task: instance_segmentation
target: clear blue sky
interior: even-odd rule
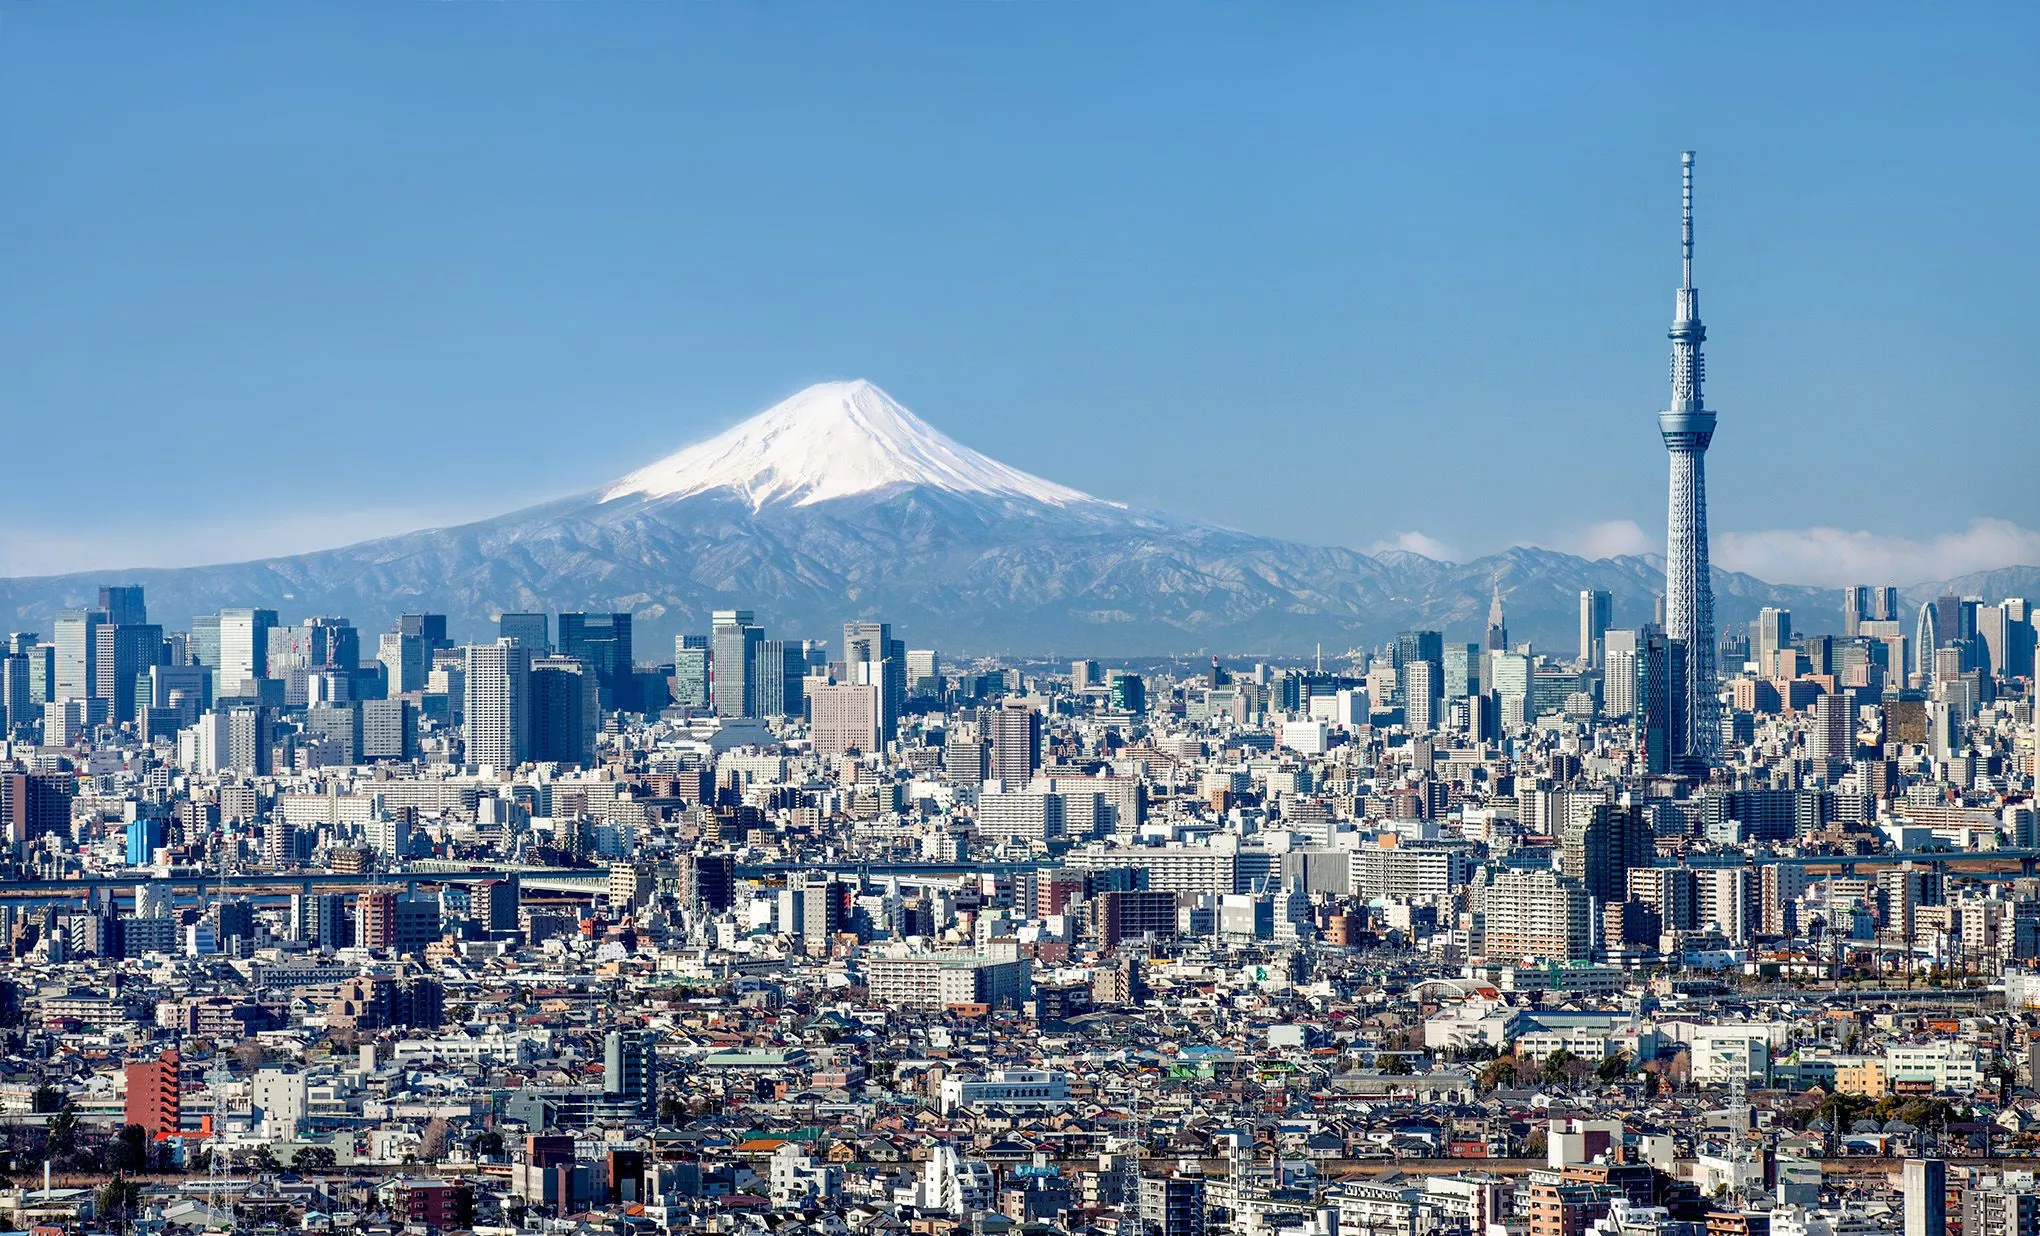
[[[1782,579],[1842,553],[1904,579],[1921,561],[2020,556],[2040,545],[2033,328],[2040,10],[2030,5],[1461,6],[1082,4],[40,4],[0,3],[0,405],[6,409],[5,571],[218,560],[496,511],[598,484],[824,377],[867,376],[960,440],[1066,484],[1272,534],[1365,547],[1414,532],[1462,558],[1518,541],[1606,549],[1661,541],[1666,467],[1652,418],[1665,397],[1680,148],[1699,149],[1700,272],[1719,434],[1709,462],[1718,553]],[[1859,533],[1810,551],[1803,528]]]

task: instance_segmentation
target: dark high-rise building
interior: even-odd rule
[[[163,661],[164,647],[162,628],[155,624],[101,625],[94,630],[95,690],[97,697],[108,701],[108,718],[116,723],[132,722],[136,716],[137,683],[147,676],[151,667]]]
[[[1131,713],[1144,713],[1146,709],[1146,696],[1144,679],[1140,675],[1129,672],[1116,672],[1108,678],[1108,696],[1111,707],[1116,711]]]
[[[684,905],[692,905],[697,902],[706,910],[717,913],[726,910],[733,904],[735,887],[734,860],[730,854],[694,854],[681,854],[678,860],[679,901]]]
[[[25,652],[11,652],[0,658],[0,725],[8,729],[28,724],[40,714],[42,701],[34,699],[31,681],[30,658]]]
[[[144,589],[141,585],[101,586],[98,592],[98,609],[105,612],[112,624],[136,626],[147,623]]]
[[[1164,891],[1113,891],[1098,892],[1091,900],[1092,928],[1103,948],[1110,950],[1129,940],[1140,940],[1147,936],[1172,937],[1177,933],[1177,898],[1175,893]]]
[[[593,763],[595,742],[600,720],[599,689],[593,670],[576,658],[546,656],[531,661],[529,687],[532,718],[532,740],[529,758],[534,761],[586,765]]]
[[[1690,746],[1685,730],[1692,716],[1683,695],[1691,678],[1686,666],[1686,644],[1669,636],[1662,627],[1652,624],[1639,631],[1634,656],[1634,700],[1631,713],[1637,746],[1647,774],[1658,775],[1680,771]]]
[[[396,631],[400,634],[414,636],[424,640],[428,651],[450,648],[452,644],[448,637],[446,616],[442,614],[405,614],[398,619]]]
[[[7,841],[16,846],[32,841],[43,834],[68,828],[75,783],[71,775],[55,772],[0,772],[0,820],[4,820]]]
[[[1580,881],[1590,896],[1603,905],[1620,904],[1627,896],[1627,872],[1634,867],[1649,867],[1655,859],[1655,837],[1649,824],[1637,808],[1601,803],[1588,812],[1568,822],[1562,835],[1561,863],[1564,876]]]
[[[560,613],[558,625],[558,650],[560,654],[581,660],[595,671],[600,691],[600,704],[603,709],[635,708],[632,688],[634,665],[632,643],[632,616],[628,613]]]
[[[547,614],[541,613],[503,613],[498,620],[499,638],[513,639],[530,650],[534,657],[548,656],[552,651],[550,636],[550,620]]]

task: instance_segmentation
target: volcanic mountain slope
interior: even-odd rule
[[[636,616],[645,657],[673,632],[705,630],[711,609],[750,607],[775,634],[828,639],[846,618],[884,616],[915,643],[971,652],[1134,654],[1182,651],[1299,651],[1381,641],[1408,627],[1433,627],[1473,639],[1484,624],[1493,578],[1501,577],[1512,635],[1564,652],[1576,643],[1577,591],[1591,586],[1612,592],[1618,624],[1647,621],[1663,565],[1640,557],[1594,561],[1526,547],[1461,565],[1396,552],[1375,556],[1245,534],[1106,501],[1008,467],[950,439],[866,381],[816,385],[724,433],[658,461],[604,489],[462,526],[432,529],[311,553],[238,564],[0,580],[0,608],[19,629],[45,630],[53,610],[89,603],[101,582],[144,583],[152,613],[174,625],[224,606],[266,605],[292,616],[338,613],[373,631],[403,612],[446,612],[457,634],[479,638],[499,611],[628,610]],[[1747,576],[1716,572],[1717,614],[1724,629],[1770,604],[1824,617],[1840,599],[1831,591],[1770,585]]]

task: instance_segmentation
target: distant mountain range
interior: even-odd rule
[[[1409,627],[1440,628],[1452,638],[1477,639],[1499,578],[1512,637],[1565,653],[1575,648],[1579,590],[1609,590],[1618,626],[1648,621],[1664,567],[1653,555],[1595,560],[1524,547],[1457,565],[1398,551],[1373,555],[1252,535],[1102,500],[1008,467],[951,440],[866,381],[813,386],[721,435],[656,462],[607,488],[469,524],[409,533],[328,550],[237,564],[0,580],[0,611],[15,628],[47,631],[54,611],[91,603],[100,583],[142,582],[152,616],[172,624],[227,606],[273,606],[286,617],[338,613],[373,631],[405,612],[446,612],[457,635],[480,638],[503,611],[624,610],[636,615],[642,660],[676,631],[705,631],[713,608],[751,608],[775,635],[836,640],[845,619],[882,616],[912,644],[962,652],[1124,656],[1171,653],[1304,653],[1378,643]],[[1718,625],[1749,621],[1763,605],[1790,608],[1807,629],[1838,628],[1839,593],[1715,572]],[[1941,592],[2040,596],[2040,569],[2019,566],[1910,588],[1911,602]]]

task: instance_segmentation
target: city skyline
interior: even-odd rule
[[[346,613],[376,625],[424,602],[444,610],[461,633],[537,607],[631,611],[662,639],[733,605],[807,638],[834,626],[846,606],[890,613],[948,646],[982,653],[1036,655],[1069,647],[1107,655],[1163,655],[1197,649],[1267,654],[1376,645],[1404,629],[1478,630],[1505,590],[1516,635],[1551,647],[1571,644],[1578,591],[1606,593],[1611,624],[1668,623],[1666,559],[1658,555],[1591,562],[1548,551],[1520,550],[1459,567],[1401,553],[1380,559],[1250,536],[1167,513],[1133,510],[1019,471],[955,441],[868,382],[817,384],[719,436],[655,461],[600,490],[481,521],[275,561],[180,570],[109,573],[151,588],[175,615],[255,602],[302,614]],[[1749,576],[1715,575],[1729,629],[1772,609],[1831,615],[1853,604],[1843,590],[1768,585]],[[0,580],[0,609],[18,629],[41,629],[54,613],[85,604],[109,574],[91,571],[44,580]],[[2040,570],[2024,568],[1921,583],[1902,590],[1911,605],[1944,594],[2040,594]]]
[[[19,5],[1,11],[0,400],[10,411],[0,518],[0,1232],[725,1236],[2040,1236],[2040,502],[2013,468],[2040,357],[2018,332],[2040,249],[2029,242],[2040,10],[1108,5],[609,4]]]
[[[80,84],[77,111],[9,134],[28,191],[5,204],[5,258],[33,312],[0,321],[20,450],[48,461],[11,491],[6,574],[243,557],[332,545],[590,488],[817,377],[873,376],[994,457],[1101,496],[1315,544],[1416,549],[1464,562],[1511,540],[1592,553],[1655,546],[1655,504],[1632,411],[1657,381],[1647,351],[1666,264],[1652,175],[1669,149],[1709,149],[1716,306],[1740,326],[1716,370],[1737,410],[1793,433],[1808,463],[1781,486],[1754,445],[1714,468],[1716,561],[1779,582],[1914,582],[2037,559],[2032,501],[2019,487],[1964,484],[1968,443],[1989,440],[2032,383],[2005,301],[2034,259],[2014,212],[2031,170],[1985,154],[2010,142],[2034,88],[2003,60],[2018,32],[1918,30],[1892,12],[1871,13],[1841,37],[1865,59],[1901,45],[1923,79],[1964,89],[1889,100],[1836,77],[1832,29],[1787,18],[1762,54],[1711,17],[1680,33],[1710,91],[1609,123],[1609,99],[1655,96],[1629,79],[1665,35],[1657,18],[1594,26],[1590,73],[1562,23],[1491,21],[1466,51],[1477,72],[1430,115],[1385,110],[1406,71],[1384,63],[1363,84],[1291,69],[1309,46],[1425,50],[1444,35],[1428,20],[1306,13],[1236,32],[1206,12],[1163,39],[1142,106],[1026,14],[958,15],[924,29],[762,28],[755,14],[599,15],[566,29],[549,16],[406,15],[420,50],[402,56],[321,14],[160,28],[38,9],[9,17],[10,90],[35,90],[52,71]],[[127,493],[53,515],[84,477],[62,431],[81,416],[154,442],[163,468],[205,476],[263,424],[319,423],[321,485],[280,466],[240,468],[234,486],[187,486],[174,512]],[[875,86],[833,117],[809,85],[772,76],[781,108],[705,130],[702,90],[740,85],[766,44],[801,64],[903,56],[988,77],[943,124],[915,88]],[[1219,34],[1242,34],[1201,161],[1086,120],[1160,124]],[[615,69],[601,88],[496,115],[430,105],[450,86],[487,92],[561,51]],[[1367,480],[1361,501],[1323,509],[1248,501],[1235,479],[1274,458],[1327,454]],[[1451,501],[1434,476],[1367,465],[1413,424],[1484,444],[1453,459]],[[418,484],[412,468],[357,444],[403,440],[424,423],[463,435],[472,465]],[[685,31],[706,62],[693,87],[667,88],[630,39]],[[1937,426],[1874,491],[1846,480],[1891,459],[1858,425],[1899,425],[1925,409]],[[1510,467],[1528,451],[1593,479],[1556,504]],[[1068,68],[1078,89],[1037,112],[999,102],[1045,101],[1015,56]],[[715,323],[626,272],[625,253],[718,304]],[[803,171],[853,177],[863,159],[884,187],[871,195],[830,193]],[[1153,34],[1135,15],[1098,14],[1099,48]],[[92,207],[124,183],[160,206],[127,218]],[[472,41],[445,78],[413,57],[456,36]],[[971,259],[997,236],[1047,279]],[[346,106],[356,71],[382,73],[384,108]],[[566,167],[587,187],[569,198],[541,190],[530,171]],[[887,152],[903,146],[954,172],[923,205],[926,170]],[[656,135],[651,158],[605,165],[624,134]],[[1244,408],[1257,413],[1249,451],[1218,450]],[[531,449],[564,416],[607,425]],[[125,141],[139,130],[166,160],[133,164]],[[746,138],[787,154],[763,163],[736,155]],[[186,73],[210,73],[224,94],[193,96]],[[273,100],[266,112],[227,107],[238,91]],[[1134,240],[1113,202],[1147,220]],[[702,173],[718,192],[670,192]]]

